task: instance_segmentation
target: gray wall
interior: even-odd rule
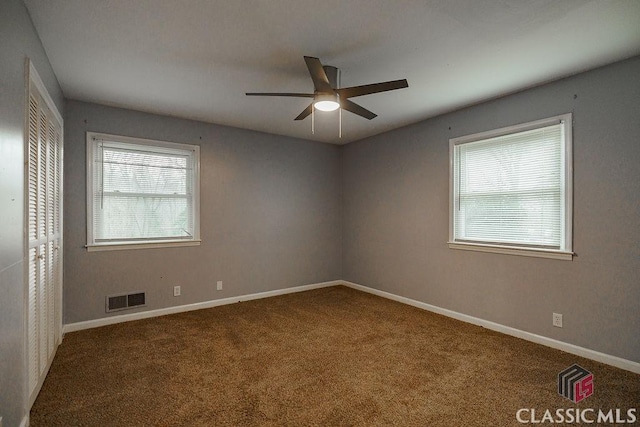
[[[0,294],[0,415],[5,426],[17,426],[26,414],[26,371],[24,342],[25,336],[24,322],[26,294],[23,278],[24,234],[24,164],[25,58],[30,57],[58,108],[62,113],[63,103],[62,93],[24,4],[19,0],[1,0],[0,6]]]
[[[64,321],[70,323],[105,317],[105,295],[142,290],[147,291],[147,307],[128,312],[155,309],[333,280],[341,279],[341,181],[340,147],[238,129],[68,100],[65,112],[65,189]],[[87,131],[91,131],[201,145],[201,246],[100,252],[86,252],[86,191],[85,140]],[[181,285],[182,297],[173,297],[173,285]],[[224,289],[216,292],[216,280],[222,280]]]
[[[640,362],[640,134],[640,56],[629,60],[445,115],[349,145],[344,148],[344,167],[343,276],[346,280],[526,331],[627,359]],[[573,261],[567,261],[454,250],[448,248],[448,142],[450,138],[548,117],[567,112],[574,113],[574,250],[577,254]],[[552,311],[564,314],[564,329],[552,328]]]

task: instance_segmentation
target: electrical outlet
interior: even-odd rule
[[[221,281],[217,281],[217,289],[218,291],[223,289],[223,282]]]
[[[562,328],[563,326],[563,318],[562,314],[554,313],[553,314],[553,318],[552,323],[553,321],[553,326],[556,327]]]
[[[176,297],[181,295],[181,287],[179,286],[174,286],[173,293],[175,298]]]

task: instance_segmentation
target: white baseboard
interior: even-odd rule
[[[343,285],[351,288],[369,293],[439,314],[465,322],[480,326],[502,333],[556,349],[636,373],[640,373],[640,363],[599,352],[539,335],[517,329],[496,323],[435,306],[415,300],[350,282],[346,281],[340,281]]]
[[[63,333],[71,332],[125,322],[220,306],[234,303],[333,286],[342,285],[439,314],[532,342],[550,347],[636,373],[640,374],[640,363],[628,360],[546,337],[446,309],[408,298],[343,280],[331,281],[245,295],[197,303],[110,317],[68,324],[63,326]]]
[[[208,308],[252,300],[299,292],[343,284],[341,280],[323,282],[269,291],[202,302],[147,311],[123,315],[114,316],[92,320],[66,324],[63,327],[63,334],[70,332],[110,325],[125,322],[150,318],[172,314]]]

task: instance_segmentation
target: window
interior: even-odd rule
[[[571,113],[548,119],[458,138],[450,139],[450,231],[449,244],[451,248],[566,259],[572,259],[572,160]]]
[[[87,133],[87,210],[88,250],[142,248],[165,246],[186,246],[199,244],[199,147],[197,146],[94,133]]]

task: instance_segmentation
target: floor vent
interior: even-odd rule
[[[136,292],[138,293],[115,295],[106,297],[106,312],[110,312],[128,309],[147,305],[146,304],[146,292]]]

